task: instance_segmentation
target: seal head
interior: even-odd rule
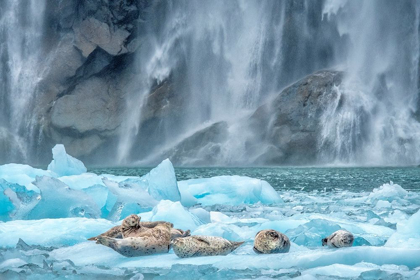
[[[331,248],[335,248],[350,247],[352,246],[354,241],[354,237],[352,233],[351,233],[346,230],[338,230],[332,234],[328,237],[322,239],[322,246],[327,246]]]
[[[257,253],[260,254],[283,253],[289,252],[290,248],[290,241],[288,237],[282,233],[271,229],[269,230],[263,230],[258,232],[255,237],[253,250]]]

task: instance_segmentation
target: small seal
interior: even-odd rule
[[[171,240],[180,237],[185,237],[190,235],[190,230],[184,231],[180,229],[174,229],[172,223],[162,221],[152,222],[140,222],[140,217],[134,214],[132,214],[124,219],[121,226],[121,230],[123,238],[132,237],[136,237],[143,232],[151,228],[153,228],[161,224],[166,224],[170,227],[171,235]]]
[[[183,258],[203,256],[227,255],[236,249],[245,242],[238,242],[230,241],[226,239],[220,237],[210,236],[198,236],[191,236],[182,238],[178,238],[172,241],[172,246],[175,253],[178,257]]]
[[[123,238],[121,230],[121,226],[115,226],[109,230],[97,236],[89,238],[88,240],[93,241],[95,241],[100,237],[120,238],[119,239]]]
[[[112,228],[106,232],[94,237],[87,239],[92,241],[96,241],[98,237],[102,236],[116,238],[137,237],[139,233],[143,232],[147,230],[155,227],[160,224],[169,224],[171,228],[171,240],[180,237],[185,237],[190,235],[190,230],[184,231],[180,229],[174,229],[172,223],[162,221],[150,222],[140,222],[141,218],[133,213],[124,219],[121,226],[116,226]]]
[[[171,236],[170,231],[170,223],[161,223],[153,228],[137,233],[137,237],[127,237],[122,239],[118,239],[105,236],[98,236],[96,242],[97,243],[111,248],[117,252],[127,257],[132,257],[148,255],[160,253],[167,253],[169,250],[171,240],[170,239]]]
[[[289,252],[291,244],[289,239],[286,235],[274,230],[270,229],[268,230],[262,230],[257,233],[255,237],[253,250],[257,253],[260,254],[285,253]]]
[[[349,247],[353,246],[354,238],[353,234],[345,230],[338,230],[329,236],[329,237],[322,239],[322,246],[328,245],[326,246],[333,248]]]

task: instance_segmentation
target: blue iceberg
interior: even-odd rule
[[[59,176],[78,175],[87,172],[85,165],[79,160],[67,154],[64,145],[60,144],[56,144],[52,149],[53,159],[48,166],[48,170],[49,170],[55,173]]]
[[[196,199],[197,203],[204,205],[209,205],[222,204],[229,205],[252,204],[258,203],[267,204],[281,204],[283,201],[279,194],[274,190],[270,184],[263,180],[240,176],[217,176],[217,177],[198,179],[193,179],[184,181],[180,181],[178,185],[181,192],[181,196],[190,197],[191,194]],[[184,203],[189,206],[190,201]]]

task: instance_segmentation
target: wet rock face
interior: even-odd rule
[[[192,166],[196,165],[200,166],[207,165],[212,165],[216,164],[221,152],[221,147],[228,137],[228,124],[223,121],[222,122],[218,122],[198,131],[177,144],[175,147],[164,153],[163,157],[167,157],[175,164],[191,165]]]
[[[88,156],[96,150],[116,137],[118,128],[121,123],[121,115],[124,110],[124,95],[126,91],[128,82],[133,78],[132,56],[139,46],[139,42],[137,29],[142,16],[146,9],[150,5],[149,1],[115,0],[91,0],[83,1],[71,0],[55,1],[49,0],[47,4],[46,24],[48,28],[45,40],[48,44],[45,61],[47,67],[42,79],[39,84],[39,98],[34,111],[38,116],[41,133],[40,137],[45,140],[43,149],[48,150],[56,143],[64,143],[69,152],[76,156]]]
[[[267,145],[267,149],[261,156],[257,158],[256,163],[261,164],[309,164],[314,163],[317,150],[317,142],[320,131],[320,118],[327,105],[336,97],[336,93],[332,90],[333,86],[341,83],[343,76],[343,72],[333,71],[319,71],[304,78],[286,88],[273,100],[257,109],[250,119],[250,127]]]

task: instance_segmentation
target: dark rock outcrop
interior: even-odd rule
[[[184,139],[173,148],[168,151],[164,152],[162,158],[168,158],[176,165],[199,166],[212,165],[217,164],[221,151],[222,146],[228,138],[228,123],[221,121],[223,122],[218,122],[196,132],[192,135]]]
[[[38,150],[37,158],[42,162],[42,154],[46,154],[46,159],[50,156],[48,151],[57,143],[63,143],[72,155],[85,158],[114,140],[120,127],[125,104],[124,97],[130,90],[130,82],[133,77],[133,53],[139,46],[138,34],[137,29],[147,8],[150,4],[149,1],[115,0],[83,1],[71,0],[53,1],[47,1],[46,15],[48,28],[46,32],[44,41],[49,43],[46,49],[45,71],[37,88],[39,99],[34,103],[33,108],[36,121],[34,131],[39,131],[39,135],[34,135],[33,139],[43,139]]]
[[[225,122],[215,123],[196,132],[175,145],[155,158],[153,163],[163,158],[169,157],[174,164],[192,166],[226,164],[226,159],[222,158],[228,154],[230,164],[239,165],[246,163],[250,165],[307,165],[316,163],[319,147],[318,143],[321,131],[321,117],[328,106],[337,99],[337,94],[333,87],[341,84],[344,73],[337,71],[323,70],[307,76],[282,90],[279,94],[257,109],[249,118],[245,118],[234,124],[235,128],[229,131],[229,125]],[[236,143],[243,145],[244,149],[235,147]]]
[[[249,120],[249,128],[261,139],[255,139],[251,142],[257,143],[263,147],[262,153],[255,160],[255,164],[311,164],[315,163],[317,153],[320,128],[320,118],[326,107],[337,96],[332,86],[341,84],[343,76],[342,72],[325,70],[314,73],[298,81],[285,89],[276,97],[271,101],[257,109]],[[253,147],[258,152],[262,149]]]

